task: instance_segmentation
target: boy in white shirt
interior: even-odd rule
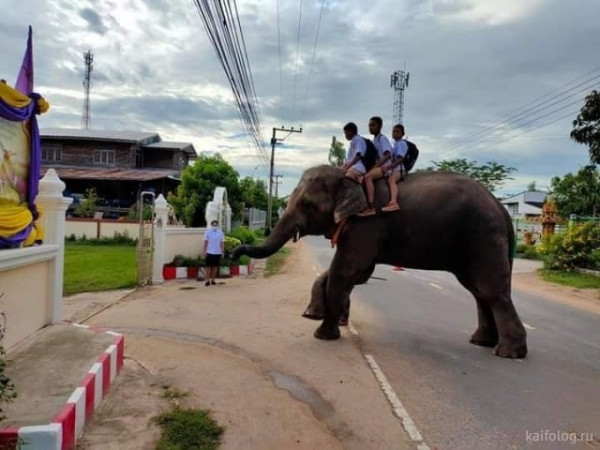
[[[214,219],[211,223],[211,228],[204,233],[204,250],[203,252],[205,256],[207,272],[205,286],[214,285],[216,284],[215,279],[217,275],[219,268],[221,256],[224,252],[224,243],[225,237],[223,232],[218,227],[218,221]]]
[[[365,155],[366,151],[366,144],[363,138],[358,133],[356,123],[350,122],[345,125],[343,129],[345,137],[350,143],[348,150],[347,149],[346,162],[340,167],[345,176],[361,184],[366,171],[366,169],[362,161],[361,157]]]
[[[389,167],[390,174],[388,178],[388,183],[390,191],[390,200],[388,204],[382,208],[382,211],[387,212],[395,211],[400,209],[397,202],[398,190],[397,182],[400,180],[404,170],[403,160],[406,155],[408,150],[408,146],[405,140],[402,139],[405,133],[404,128],[402,124],[396,124],[393,128],[392,136],[395,142],[392,154],[393,154],[393,160]]]
[[[374,208],[374,180],[390,175],[389,167],[392,156],[392,147],[388,138],[381,131],[383,122],[381,117],[375,116],[370,119],[368,124],[370,133],[374,136],[373,143],[377,150],[377,160],[374,166],[364,177],[364,181],[366,192],[368,209],[356,215],[362,217],[369,216],[377,214]]]

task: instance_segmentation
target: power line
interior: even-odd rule
[[[599,67],[572,81],[548,93],[525,105],[525,107],[512,114],[505,119],[487,126],[477,132],[465,137],[458,139],[448,146],[444,151],[451,151],[468,143],[476,141],[484,141],[491,138],[496,138],[498,133],[505,131],[508,125],[514,124],[518,126],[523,120],[530,119],[532,113],[541,112],[572,97],[577,94],[593,87],[597,82],[599,75],[589,78],[567,89],[568,86],[584,78],[600,69]],[[585,87],[565,97],[564,96],[573,90],[585,84]],[[557,91],[563,91],[541,102],[539,101],[557,92]],[[564,97],[550,104],[546,104],[560,97]]]
[[[281,41],[280,18],[280,2],[281,1],[277,0],[277,22],[278,44],[279,68],[279,77],[280,99],[280,107],[279,105],[280,116],[283,116],[283,75],[282,64]]]
[[[300,42],[301,30],[302,10],[303,0],[300,0],[300,6],[298,23],[297,42],[296,59],[295,66],[293,95],[292,108],[292,113],[291,118],[293,122],[295,119],[295,106],[296,100],[297,84],[298,68],[300,61]]]
[[[252,139],[257,151],[266,162],[267,158],[261,131],[260,120],[260,114],[249,61],[236,3],[229,0],[193,0],[199,13],[210,41],[230,84],[239,112],[242,123]]]
[[[318,43],[320,31],[322,16],[325,4],[325,0],[321,0],[321,5],[318,18],[315,39],[313,47],[313,51],[311,61],[308,77],[307,85],[306,94],[304,98],[305,110],[307,101],[308,102],[310,91],[312,76]]]

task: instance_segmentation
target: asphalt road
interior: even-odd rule
[[[513,289],[513,300],[528,332],[529,356],[523,360],[510,360],[492,356],[490,350],[468,344],[469,335],[476,329],[476,308],[474,299],[449,273],[417,270],[394,271],[392,267],[380,265],[366,285],[356,287],[352,295],[351,323],[358,329],[363,353],[372,354],[431,449],[509,449],[532,448],[555,449],[600,449],[600,316]],[[333,251],[324,238],[307,237],[318,271],[328,267]]]

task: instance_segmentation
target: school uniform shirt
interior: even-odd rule
[[[394,147],[392,153],[394,161],[395,160],[400,157],[404,158],[406,156],[408,149],[408,145],[405,140],[401,139],[394,142]],[[394,171],[403,171],[404,169],[403,163],[395,167]]]
[[[352,139],[348,148],[346,160],[350,161],[354,158],[357,153],[364,157],[366,150],[366,144],[364,140],[361,136],[357,134]],[[366,169],[361,159],[351,167],[363,175],[366,171]]]
[[[388,168],[392,161],[393,155],[393,149],[389,139],[382,133],[381,133],[374,137],[373,142],[377,150],[377,161],[380,161],[384,156],[385,152],[390,152],[390,159],[386,162],[382,168],[384,174],[389,175],[389,171]]]
[[[208,241],[206,253],[213,255],[222,255],[221,244],[224,240],[225,237],[223,232],[219,229],[210,228],[209,230],[205,231],[204,236],[204,241]]]
[[[393,149],[389,139],[382,133],[378,134],[380,135],[375,136],[373,142],[378,152],[378,160],[382,159],[386,151],[392,153]]]

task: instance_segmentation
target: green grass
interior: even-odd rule
[[[154,418],[154,422],[162,428],[162,435],[156,447],[157,450],[211,450],[219,448],[221,436],[224,430],[211,416],[210,411],[184,408],[175,408],[171,411],[160,415]]]
[[[280,271],[291,251],[287,247],[282,247],[280,250],[267,259],[266,265],[265,276],[271,276],[276,274]]]
[[[132,287],[137,283],[136,247],[121,245],[89,245],[82,243],[66,242],[65,254],[64,295],[71,295],[82,292],[98,291]]]
[[[572,272],[549,270],[540,270],[540,274],[545,281],[555,283],[580,289],[600,289],[600,277],[592,275]]]

